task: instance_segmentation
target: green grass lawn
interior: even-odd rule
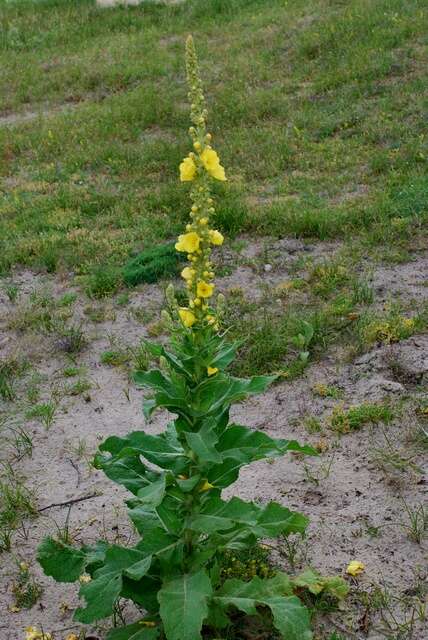
[[[121,267],[135,252],[174,237],[188,215],[188,189],[179,183],[177,166],[188,149],[188,111],[183,56],[185,36],[191,31],[196,40],[210,108],[211,129],[230,181],[218,188],[218,223],[226,232],[359,239],[363,247],[380,245],[385,254],[394,244],[393,259],[424,240],[428,206],[426,112],[428,7],[425,0],[194,0],[171,6],[143,3],[140,7],[100,9],[87,0],[0,1],[1,32],[0,37],[1,101],[0,152],[0,268],[5,274],[14,264],[87,275]],[[11,115],[39,115],[11,123]]]

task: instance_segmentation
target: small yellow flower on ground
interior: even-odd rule
[[[210,230],[209,235],[210,242],[215,245],[222,245],[224,240],[224,238],[222,234],[217,230]]]
[[[208,376],[210,376],[214,375],[218,372],[218,368],[214,367],[207,366],[207,372]]]
[[[214,285],[210,284],[207,283],[203,281],[199,281],[197,285],[197,296],[200,298],[208,298],[212,296],[213,294],[214,289]]]
[[[200,157],[203,164],[205,168],[211,176],[221,181],[226,181],[225,171],[220,162],[219,158],[217,154],[214,150],[209,147],[207,147],[202,153]]]
[[[186,308],[180,308],[179,311],[179,316],[185,327],[189,328],[195,323],[196,319],[195,314],[194,316],[193,312]]]
[[[193,277],[195,273],[194,270],[189,267],[185,267],[182,271],[181,274],[182,278],[186,280],[191,280]]]
[[[141,624],[146,627],[152,628],[156,627],[156,623],[152,621],[142,621]]]
[[[195,232],[191,232],[179,236],[178,241],[175,246],[176,250],[181,252],[185,252],[189,254],[196,252],[199,248],[200,243],[200,239],[199,235]]]
[[[78,636],[76,634],[72,633],[66,636],[65,640],[79,640]]]
[[[180,180],[184,182],[185,181],[191,181],[195,178],[197,168],[192,158],[187,156],[182,162],[179,167],[180,171]]]
[[[352,561],[351,561],[347,567],[346,572],[347,574],[355,577],[359,575],[364,571],[365,567],[364,563],[360,561],[356,560]]]
[[[45,633],[41,631],[34,627],[31,626],[26,628],[26,636],[25,640],[52,640],[52,635],[49,633]]]

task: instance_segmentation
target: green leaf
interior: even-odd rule
[[[210,462],[217,463],[222,463],[222,457],[218,452],[215,447],[218,440],[217,436],[214,431],[202,428],[199,432],[185,432],[184,435],[190,448],[196,453],[201,463],[206,463]]]
[[[223,458],[234,458],[242,461],[246,463],[267,457],[276,457],[285,453],[289,447],[289,441],[282,439],[275,440],[262,432],[252,430],[247,427],[239,425],[232,425],[224,431],[217,446],[218,451],[222,452]]]
[[[159,505],[162,501],[165,495],[165,490],[166,486],[165,481],[165,475],[161,475],[156,481],[145,487],[139,490],[137,494],[138,499],[144,504],[154,507]]]
[[[213,599],[214,604],[221,605],[225,610],[229,606],[233,606],[249,615],[257,615],[257,606],[266,606],[271,609],[274,625],[287,640],[311,640],[310,620],[308,611],[296,596],[291,595],[292,589],[289,578],[285,574],[279,573],[273,578],[263,580],[256,576],[249,582],[245,582],[235,579],[226,581],[222,587],[217,591]]]
[[[235,496],[228,503],[219,498],[212,498],[204,505],[199,514],[194,517],[189,526],[193,530],[204,533],[218,533],[232,528],[237,525],[254,526],[256,523],[260,508],[252,503],[245,502]]]
[[[159,636],[159,627],[147,627],[142,624],[146,621],[142,620],[142,621],[119,628],[110,630],[105,640],[156,640]]]
[[[181,473],[183,469],[187,466],[189,461],[184,455],[184,451],[178,440],[172,438],[171,429],[165,433],[157,436],[148,434],[143,431],[136,431],[129,434],[124,438],[119,438],[115,436],[108,438],[100,447],[100,451],[107,451],[113,454],[116,458],[127,457],[133,454],[137,454],[145,458],[150,462],[164,469],[172,470],[176,473]]]
[[[195,415],[202,416],[216,412],[225,406],[244,399],[250,395],[264,392],[269,385],[275,380],[277,376],[256,376],[250,379],[245,379],[235,378],[225,374],[214,376],[200,384],[196,389],[192,398]]]
[[[52,577],[59,582],[74,582],[84,573],[87,560],[87,554],[82,550],[74,548],[50,537],[46,537],[39,546],[37,552],[37,559],[43,569],[45,574]]]
[[[90,582],[82,585],[79,593],[87,602],[86,607],[77,609],[75,619],[84,623],[90,623],[94,621],[111,615],[115,601],[119,596],[122,589],[122,578],[123,574],[138,580],[143,577],[150,567],[150,563],[146,558],[144,553],[138,549],[124,548],[113,544],[107,550],[104,565],[95,571],[93,578]]]
[[[208,613],[208,600],[213,592],[210,580],[205,571],[202,570],[193,574],[185,574],[164,584],[158,595],[160,606],[160,614],[162,619],[167,640],[200,640],[202,624]]]
[[[117,484],[121,484],[133,493],[137,494],[140,489],[146,486],[158,476],[152,471],[148,471],[147,467],[142,463],[138,455],[129,456],[124,458],[120,456],[104,456],[99,452],[95,457],[94,466],[98,469],[102,469],[108,478]]]
[[[309,520],[304,516],[298,512],[293,512],[279,504],[275,502],[270,502],[262,511],[258,519],[255,534],[261,537],[265,536],[272,537],[282,534],[287,536],[291,533],[304,533],[308,524]]]

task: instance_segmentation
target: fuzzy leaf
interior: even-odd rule
[[[79,593],[87,602],[86,607],[77,609],[75,619],[84,623],[90,623],[94,621],[111,615],[114,603],[119,596],[122,589],[122,578],[123,574],[138,580],[142,578],[151,566],[143,552],[137,549],[127,549],[113,544],[107,550],[104,565],[95,571],[93,578],[90,582],[82,585]]]
[[[245,399],[247,396],[264,392],[269,385],[276,379],[276,376],[256,376],[250,379],[245,379],[235,378],[224,374],[215,376],[200,384],[195,391],[193,402],[194,410],[194,414],[200,416],[207,415],[218,411],[222,408],[238,401]]]
[[[87,560],[87,555],[83,550],[74,548],[52,538],[46,537],[39,546],[37,552],[37,559],[43,569],[45,574],[52,577],[59,582],[74,582],[84,573]]]
[[[167,469],[179,473],[187,466],[188,461],[184,454],[184,451],[178,440],[174,441],[170,432],[156,436],[148,434],[143,431],[136,431],[129,434],[124,438],[119,438],[115,436],[108,438],[100,447],[100,451],[107,451],[115,455],[116,458],[127,457],[136,454],[145,458],[150,462],[164,469]]]
[[[273,537],[281,534],[288,535],[291,533],[304,533],[309,521],[307,518],[298,512],[293,512],[279,504],[275,502],[270,502],[262,511],[258,520],[255,532],[257,536],[264,536]]]
[[[136,623],[122,627],[110,630],[105,640],[156,640],[159,636],[159,627],[149,627],[143,625],[144,620]]]
[[[215,448],[218,439],[214,431],[210,431],[202,428],[200,431],[195,433],[191,432],[184,432],[189,447],[196,453],[201,463],[206,463],[210,462],[217,463],[222,463],[222,457]]]
[[[227,502],[224,501],[220,498],[212,498],[206,503],[198,515],[191,521],[190,526],[193,530],[205,533],[218,533],[232,528],[237,525],[254,526],[256,523],[260,508],[252,503],[245,502],[236,497]]]
[[[164,497],[165,493],[165,476],[161,475],[156,481],[145,487],[139,490],[137,494],[138,499],[145,505],[154,507],[159,505],[162,501]]]
[[[287,640],[311,640],[310,621],[308,611],[297,597],[292,595],[291,584],[286,574],[279,573],[273,579],[263,580],[256,576],[249,582],[245,582],[235,579],[226,581],[222,587],[217,591],[213,599],[214,603],[220,605],[225,609],[229,606],[233,606],[249,615],[257,615],[257,606],[266,606],[271,609],[274,625]]]
[[[200,640],[202,624],[208,613],[208,606],[207,602],[213,592],[210,580],[205,571],[202,570],[194,574],[185,574],[164,584],[158,595],[160,606],[160,614],[162,619],[167,640]]]

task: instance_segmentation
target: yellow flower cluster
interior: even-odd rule
[[[191,118],[193,125],[189,130],[193,143],[193,150],[180,164],[180,179],[184,182],[192,182],[191,194],[192,204],[190,215],[191,221],[186,227],[186,233],[180,235],[175,246],[177,251],[186,253],[190,264],[182,270],[181,276],[185,280],[189,299],[188,306],[179,308],[178,315],[184,327],[189,328],[199,322],[217,328],[217,319],[209,305],[210,298],[214,295],[215,286],[212,282],[214,273],[210,257],[213,246],[221,246],[224,240],[223,235],[217,230],[209,227],[210,218],[215,211],[210,193],[209,183],[212,178],[221,181],[226,181],[225,171],[216,152],[211,145],[212,136],[206,130],[206,119],[207,115],[193,39],[190,35],[186,43],[186,66],[189,89],[189,98],[191,102]],[[207,371],[208,375],[216,374],[218,369],[209,367]]]

